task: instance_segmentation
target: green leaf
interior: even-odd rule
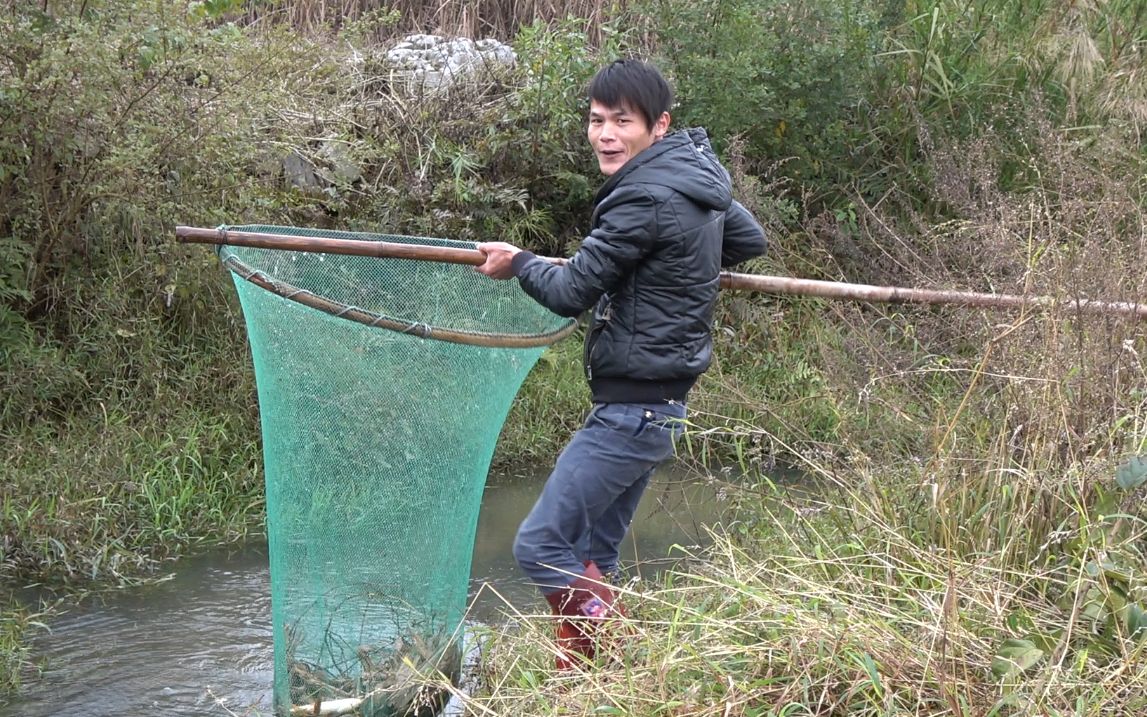
[[[1113,612],[1118,612],[1124,609],[1128,604],[1128,599],[1125,591],[1117,585],[1109,585],[1107,592],[1107,601],[1109,610]]]
[[[1128,585],[1132,582],[1133,578],[1132,572],[1117,564],[1110,560],[1102,560],[1099,564],[1105,577],[1110,581],[1116,581]]]
[[[1018,675],[1038,663],[1045,653],[1030,640],[1024,639],[1009,638],[1003,642],[992,661],[991,668],[993,674],[1002,679]]]
[[[1006,623],[1010,630],[1017,632],[1034,629],[1035,623],[1032,617],[1026,610],[1021,607],[1006,617]]]
[[[1134,639],[1142,639],[1147,637],[1147,612],[1139,604],[1133,603],[1127,605],[1123,615],[1126,629],[1129,638]]]
[[[1025,636],[1025,640],[1029,641],[1040,650],[1047,654],[1052,652],[1062,638],[1063,630],[1055,630],[1049,633],[1032,632]]]
[[[1134,456],[1117,468],[1116,475],[1116,482],[1120,488],[1129,491],[1136,489],[1147,480],[1147,456]]]
[[[1112,491],[1105,491],[1101,486],[1096,487],[1097,498],[1091,513],[1096,519],[1110,515],[1118,510],[1119,502],[1119,498],[1116,492]]]

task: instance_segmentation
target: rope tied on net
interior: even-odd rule
[[[420,337],[421,338],[430,338],[433,330],[431,326],[428,324],[420,322],[416,322],[409,325],[409,327],[400,333],[412,334]]]

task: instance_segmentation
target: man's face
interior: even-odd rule
[[[600,171],[607,176],[614,174],[629,160],[664,136],[670,121],[669,113],[665,113],[655,122],[653,127],[648,127],[643,116],[626,105],[611,108],[595,100],[591,102],[588,127],[588,137],[599,163]]]

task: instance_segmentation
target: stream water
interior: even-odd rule
[[[34,641],[34,658],[44,664],[42,676],[27,683],[18,698],[0,707],[0,717],[84,717],[244,715],[269,715],[273,664],[269,575],[265,544],[208,553],[178,562],[170,579],[154,585],[111,593],[72,609],[49,622],[50,631]],[[539,493],[545,473],[528,475],[491,475],[483,498],[472,564],[470,620],[489,623],[504,620],[510,604],[526,613],[541,612],[542,601],[520,572],[510,552],[514,533]],[[707,526],[723,520],[727,507],[713,485],[665,468],[654,477],[622,551],[632,575],[650,578],[674,560],[673,545],[703,545]]]

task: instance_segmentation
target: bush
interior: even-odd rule
[[[705,126],[715,138],[718,151],[723,151],[732,137],[743,138],[750,173],[762,174],[779,159],[785,161],[784,173],[821,194],[833,192],[836,185],[851,183],[858,169],[857,150],[863,143],[853,118],[872,79],[880,36],[871,3],[860,0],[801,2],[781,0],[706,0],[697,3],[666,0],[645,6],[656,35],[656,52],[678,90],[678,124]]]
[[[302,72],[312,66],[300,44],[278,35],[249,36],[195,5],[140,3],[53,3],[51,15],[23,4],[0,20],[6,50],[0,60],[0,252],[0,340],[7,357],[4,423],[10,422],[17,399],[30,399],[20,420],[67,414],[110,398],[107,391],[134,388],[123,382],[123,372],[149,360],[158,372],[163,353],[107,352],[131,336],[154,334],[169,348],[210,327],[212,311],[204,311],[203,301],[221,287],[220,274],[201,272],[192,252],[172,244],[173,225],[276,218],[286,214],[268,204],[259,168],[281,156],[285,129],[276,114],[308,96]]]

